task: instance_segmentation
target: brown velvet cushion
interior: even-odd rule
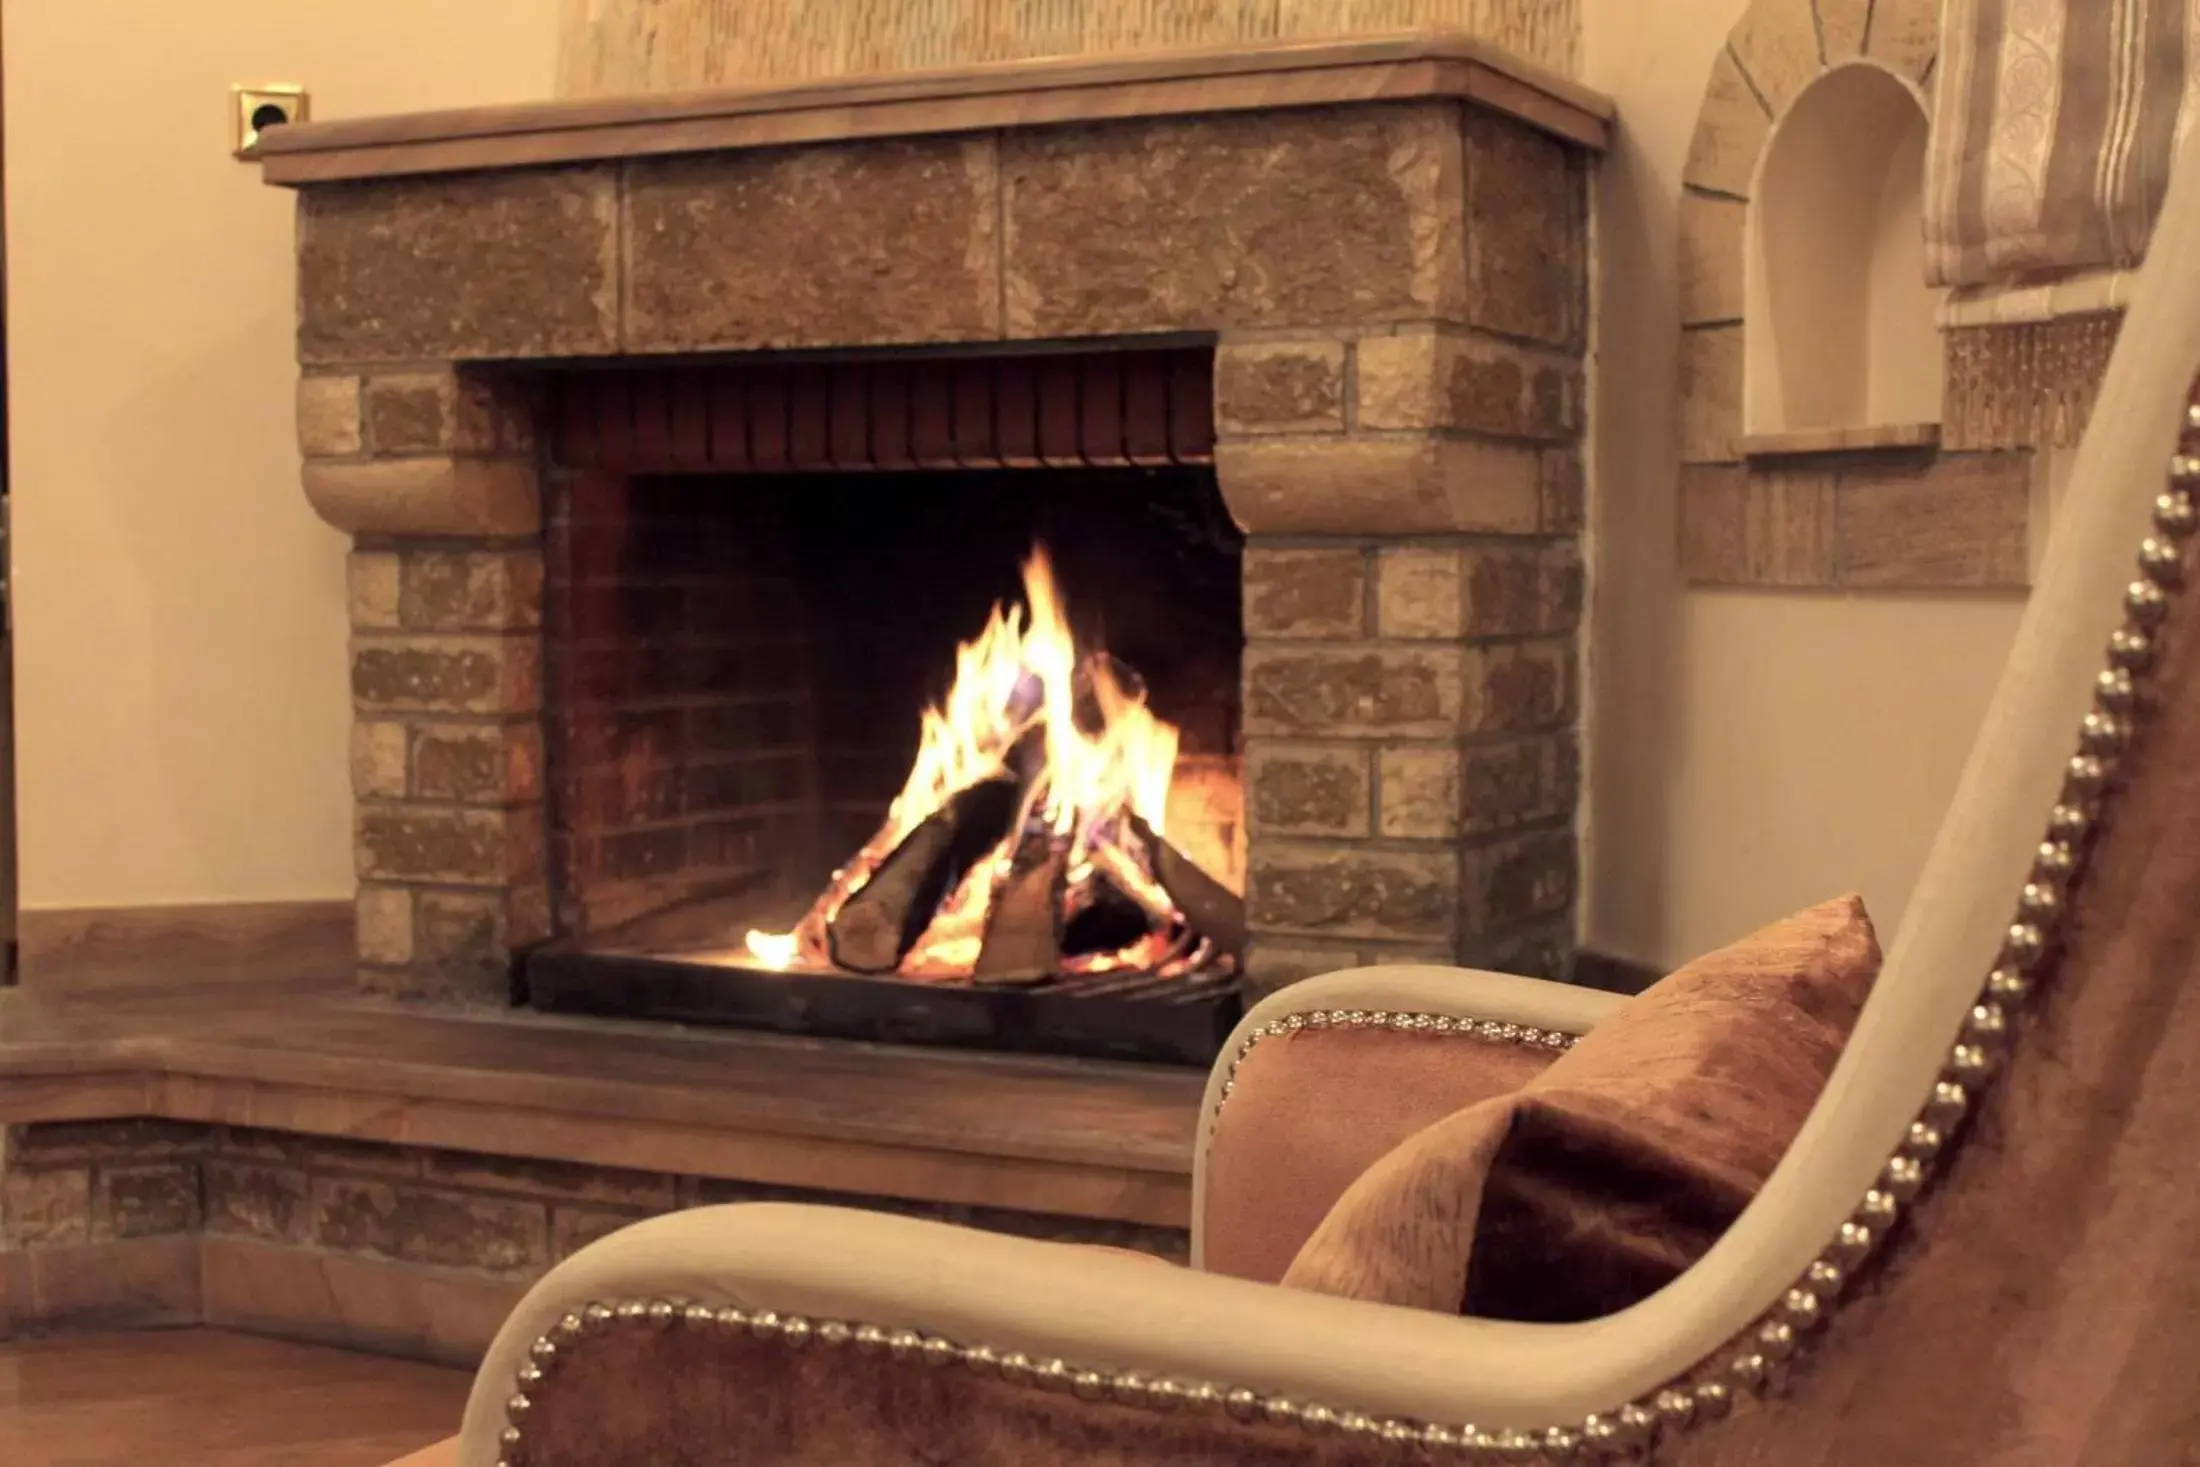
[[[1689,964],[1627,1004],[1518,1092],[1474,1104],[1420,1131],[1387,1154],[1350,1187],[1291,1264],[1285,1285],[1358,1298],[1507,1319],[1566,1321],[1605,1315],[1648,1296],[1704,1253],[1762,1185],[1815,1102],[1879,969],[1880,951],[1861,899],[1852,895],[1808,909]]]

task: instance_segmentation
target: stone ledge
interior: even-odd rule
[[[534,464],[521,460],[459,458],[442,455],[370,462],[308,459],[303,468],[304,493],[318,514],[333,527],[355,535],[464,538],[532,535],[541,525],[540,497]]]
[[[1250,533],[1376,537],[1457,533],[1534,534],[1542,525],[1542,463],[1533,447],[1473,439],[1409,435],[1383,438],[1287,439],[1218,443],[1214,458],[1221,491],[1236,521]]]
[[[262,995],[226,988],[217,1004],[179,984],[162,994],[103,995],[98,1007],[48,1007],[23,990],[0,997],[0,1123],[161,1118],[740,1182],[1180,1228],[1189,1223],[1191,1159],[1205,1077],[1200,1071],[807,1042],[731,1031],[693,1033],[596,1021],[582,1025],[514,1011],[469,1017],[413,1013],[285,988]]]
[[[270,136],[262,145],[263,178],[282,185],[922,134],[940,134],[1104,120],[1435,98],[1473,102],[1593,151],[1607,146],[1614,108],[1609,98],[1463,36],[1428,35],[1402,39],[1282,44],[1123,58],[1041,60],[905,75],[601,102],[563,102],[303,124]]]

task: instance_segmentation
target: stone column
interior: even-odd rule
[[[1440,289],[1432,319],[1322,331],[1225,334],[1217,356],[1218,475],[1248,539],[1245,561],[1247,787],[1252,978],[1264,988],[1354,964],[1395,961],[1455,962],[1558,977],[1571,967],[1579,777],[1576,636],[1582,612],[1585,253],[1585,169],[1560,144],[1510,121],[1470,111],[1464,117],[1464,290]]]
[[[491,1003],[504,1000],[511,951],[548,934],[543,809],[540,500],[529,405],[514,383],[465,370],[353,370],[315,365],[299,386],[299,431],[308,497],[326,520],[355,537],[348,572],[354,724],[352,743],[360,969],[363,988],[396,997]]]

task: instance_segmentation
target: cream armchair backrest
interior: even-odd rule
[[[1171,1380],[1205,1397],[1287,1398],[1383,1419],[1525,1429],[1622,1433],[1644,1426],[1645,1403],[1771,1312],[1855,1216],[1945,1071],[1960,1028],[2002,946],[2048,811],[2056,802],[2125,595],[2200,348],[2200,149],[2186,152],[2175,178],[2014,654],[1875,992],[1822,1100],[1764,1191],[1707,1258],[1665,1290],[1624,1313],[1586,1324],[1535,1326],[1446,1317],[1317,1296],[897,1217],[777,1204],[707,1209],[638,1224],[577,1255],[541,1281],[507,1323],[480,1372],[463,1427],[462,1467],[494,1467],[533,1343],[590,1302],[653,1297],[916,1332],[952,1360],[979,1349],[1068,1362],[1072,1369]],[[1386,969],[1337,975],[1278,994],[1246,1019],[1246,1031],[1307,1007],[1403,1007],[1571,1027],[1595,1021],[1607,1000],[1490,975]]]

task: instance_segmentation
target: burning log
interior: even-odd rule
[[[1218,953],[1235,959],[1243,956],[1246,939],[1246,923],[1243,899],[1216,880],[1157,833],[1144,819],[1134,814],[1129,818],[1133,831],[1146,846],[1155,879],[1195,931],[1208,939]]]
[[[955,880],[1009,835],[1024,797],[1016,778],[987,779],[958,792],[917,826],[835,912],[828,927],[829,954],[837,965],[854,973],[892,973],[918,942]]]
[[[1067,843],[1044,833],[1026,835],[1016,850],[1007,876],[995,890],[994,900],[971,976],[979,982],[1037,982],[1052,977],[1060,968],[1063,950],[1063,920],[1069,852]]]
[[[1123,971],[1174,980],[1211,962],[1230,968],[1246,942],[1244,905],[1226,882],[1155,832],[1170,802],[1178,755],[1178,730],[1152,713],[1137,671],[1103,652],[1078,648],[1043,552],[1025,563],[1025,606],[995,606],[983,631],[957,651],[956,674],[943,701],[924,710],[916,761],[877,834],[837,873],[790,933],[750,932],[747,950],[779,971],[833,969],[860,974],[900,973],[930,982],[1044,985]]]
[[[1095,860],[1096,871],[1089,880],[1073,889],[1062,942],[1064,956],[1113,953],[1130,947],[1171,917],[1169,911],[1151,912],[1108,874],[1107,863]]]

